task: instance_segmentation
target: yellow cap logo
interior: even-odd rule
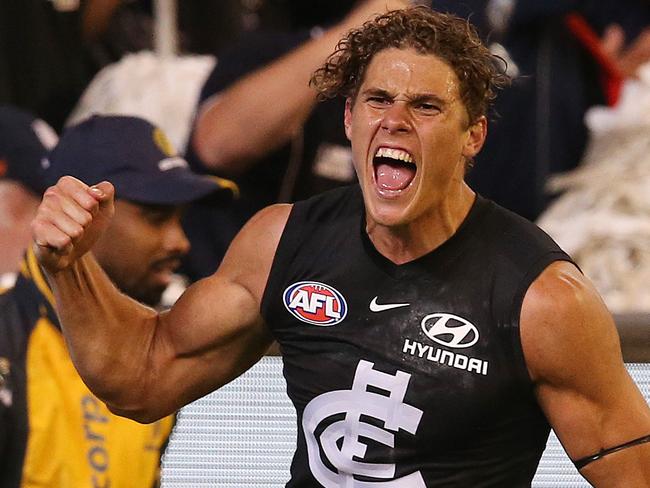
[[[153,132],[153,139],[158,148],[163,152],[166,156],[171,157],[176,155],[176,151],[174,147],[165,134],[161,129],[155,128]]]

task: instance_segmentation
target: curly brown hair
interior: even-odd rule
[[[321,99],[332,98],[340,95],[354,98],[363,80],[365,72],[375,54],[387,48],[412,48],[422,54],[433,54],[445,61],[454,71],[460,82],[460,96],[468,112],[470,124],[485,115],[498,89],[508,84],[510,80],[505,73],[506,63],[500,58],[492,54],[480,39],[475,29],[469,22],[451,14],[437,12],[426,6],[417,6],[406,9],[391,11],[364,23],[360,28],[352,30],[339,42],[335,51],[319,69],[314,72],[309,84],[317,89]]]

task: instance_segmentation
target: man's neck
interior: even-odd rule
[[[467,216],[476,198],[476,194],[467,187],[468,191],[463,193],[459,198],[432,208],[430,212],[405,225],[392,227],[384,226],[373,221],[367,216],[366,231],[371,241],[379,253],[397,265],[412,261],[436,249],[454,235]]]

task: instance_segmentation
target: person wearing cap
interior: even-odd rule
[[[158,479],[161,453],[173,425],[173,416],[169,415],[147,426],[115,415],[88,390],[75,370],[61,333],[52,292],[32,251],[27,250],[15,287],[0,296],[0,487],[70,487],[76,488],[110,486],[114,488],[151,487]],[[95,116],[65,131],[56,147],[49,153],[43,172],[44,184],[54,183],[63,175],[71,175],[84,181],[99,182],[110,178],[116,189],[115,217],[110,224],[110,231],[93,251],[98,263],[122,293],[152,307],[158,304],[181,258],[189,250],[189,243],[179,223],[184,204],[203,198],[220,198],[222,188],[215,179],[194,174],[183,159],[178,156],[161,130],[141,118],[117,116]],[[98,348],[94,353],[101,357],[106,352]],[[124,359],[115,357],[115,368]]]
[[[44,188],[42,163],[46,154],[57,142],[58,136],[48,124],[31,113],[14,106],[2,105],[0,109],[0,250],[0,290],[9,286],[15,281],[15,274],[18,270],[21,258],[31,239],[29,224],[34,216]]]

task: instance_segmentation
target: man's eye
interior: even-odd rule
[[[386,105],[390,103],[389,99],[385,97],[375,96],[370,96],[372,97],[368,97],[367,101],[372,105],[377,106],[382,105],[380,106]]]
[[[426,112],[439,112],[440,108],[436,105],[431,103],[421,103],[416,107],[419,109]]]
[[[161,225],[168,221],[173,216],[173,212],[168,209],[154,208],[145,208],[142,213],[143,217],[150,223],[156,225]]]
[[[160,212],[151,212],[145,214],[145,218],[150,222],[154,224],[161,224],[165,222],[168,218],[168,215],[164,213]]]

